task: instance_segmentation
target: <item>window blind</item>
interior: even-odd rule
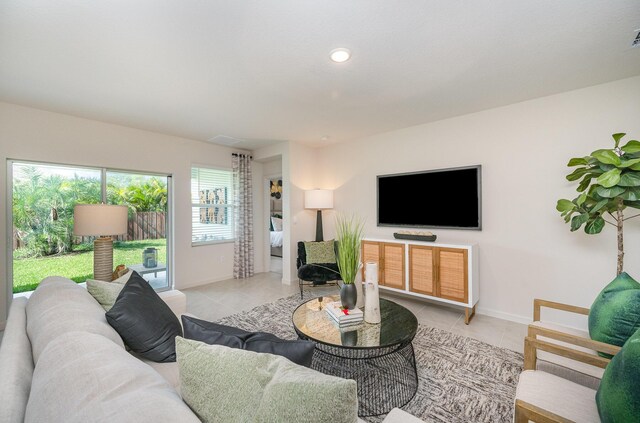
[[[192,167],[191,174],[192,229],[192,244],[200,244],[233,240],[235,236],[234,229],[234,217],[232,172],[228,170]]]

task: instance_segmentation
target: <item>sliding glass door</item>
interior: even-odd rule
[[[28,162],[9,161],[12,211],[11,221],[13,293],[31,291],[47,276],[63,276],[80,283],[93,276],[93,238],[73,236],[73,209],[76,204],[107,203],[125,205],[129,208],[128,233],[114,239],[114,266],[122,264],[139,272],[156,289],[166,289],[171,286],[169,266],[170,262],[170,176],[145,174],[104,169]]]
[[[117,238],[118,248],[114,250],[114,264],[122,263],[141,274],[154,288],[159,289],[168,287],[168,257],[167,246],[169,198],[168,194],[169,178],[164,176],[130,173],[118,171],[108,171],[106,175],[107,185],[107,200],[109,204],[125,205],[129,208],[128,233]]]

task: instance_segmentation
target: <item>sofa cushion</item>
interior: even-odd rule
[[[217,345],[211,345],[178,337],[176,343],[182,398],[203,422],[239,421],[266,422],[357,422],[357,394],[355,381],[327,375],[296,364],[278,355],[264,354]]]
[[[63,334],[70,331],[84,331],[101,335],[106,337],[124,349],[123,341],[116,331],[106,322],[104,310],[85,289],[69,279],[55,276],[45,278],[38,286],[29,299],[26,306],[27,324],[27,332],[32,346],[33,358],[34,363],[37,364],[40,354],[49,342]]]
[[[105,311],[109,311],[115,302],[120,292],[134,271],[130,271],[122,276],[110,282],[91,279],[87,279],[86,284],[87,291],[93,296],[104,309]]]
[[[182,336],[182,329],[179,320],[169,307],[158,295],[150,285],[136,271],[131,276],[120,293],[112,308],[106,314],[106,318],[109,323],[120,335],[129,348],[137,354],[146,359],[157,362],[168,362],[175,361],[175,336]]]
[[[103,422],[189,422],[197,423],[198,420],[172,387],[155,371],[104,337],[84,332],[67,332],[49,343],[43,352],[34,373],[32,388],[26,410],[26,422],[64,422],[68,423]]]
[[[630,337],[619,352],[614,356],[606,368],[596,395],[596,401],[601,421],[605,423],[638,421],[640,414],[640,390],[637,385],[640,380],[640,329]]]
[[[34,367],[32,357],[32,351],[30,342],[26,332],[26,308],[27,298],[21,297],[12,300],[8,318],[0,346],[0,398],[2,398],[2,406],[0,406],[0,422],[7,423],[22,423],[24,419],[24,414],[29,395]]]
[[[175,289],[170,290],[158,292],[158,296],[164,301],[178,318],[183,314],[186,313],[186,305],[187,307],[186,295],[180,291]]]
[[[219,324],[183,315],[182,320],[185,338],[200,341],[209,344],[224,345],[229,347],[243,349],[256,352],[268,353],[283,356],[297,364],[309,367],[312,361],[315,346],[314,342],[303,340],[283,340],[272,334],[263,332],[248,332],[238,328]]]
[[[591,338],[598,341],[619,346],[623,345],[630,336],[640,328],[640,284],[632,278],[625,272],[619,275],[602,290],[594,301],[589,313],[589,333]],[[603,353],[599,355],[612,357]]]
[[[556,376],[541,371],[527,370],[521,373],[519,379],[516,391],[515,399],[520,400],[558,415],[572,421],[584,423],[600,423],[595,400],[596,391]]]
[[[138,358],[143,362],[148,365],[167,381],[176,391],[180,395],[179,370],[177,362],[169,362],[161,363],[155,362],[141,358]]]

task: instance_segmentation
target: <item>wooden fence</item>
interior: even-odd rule
[[[126,235],[114,236],[114,240],[121,241],[146,240],[149,239],[162,239],[166,238],[166,216],[164,212],[139,212],[129,216],[128,223],[128,231]],[[77,237],[78,243],[92,242],[94,237]]]
[[[114,238],[115,240],[122,241],[145,240],[150,239],[162,239],[166,238],[166,216],[164,212],[139,212],[129,216],[128,222],[128,233],[125,235],[120,235]],[[13,250],[24,247],[24,243],[19,239],[17,229],[13,229]],[[94,237],[75,237],[75,244],[93,242]]]
[[[119,235],[116,239],[120,241],[145,240],[148,239],[162,239],[166,238],[166,216],[164,212],[139,212],[129,217],[128,224],[128,233],[125,235]]]

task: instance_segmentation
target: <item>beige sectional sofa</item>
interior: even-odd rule
[[[0,411],[0,422],[114,422],[199,422],[198,418],[182,400],[179,393],[179,375],[177,363],[154,363],[139,359],[128,351],[119,335],[106,321],[104,310],[84,288],[65,278],[49,276],[29,298],[21,297],[13,300],[0,350],[0,398],[4,399]],[[177,316],[186,312],[186,298],[180,291],[167,291],[159,294]],[[399,409],[395,409],[385,417],[385,423],[421,421]],[[361,421],[354,415],[352,421]]]

